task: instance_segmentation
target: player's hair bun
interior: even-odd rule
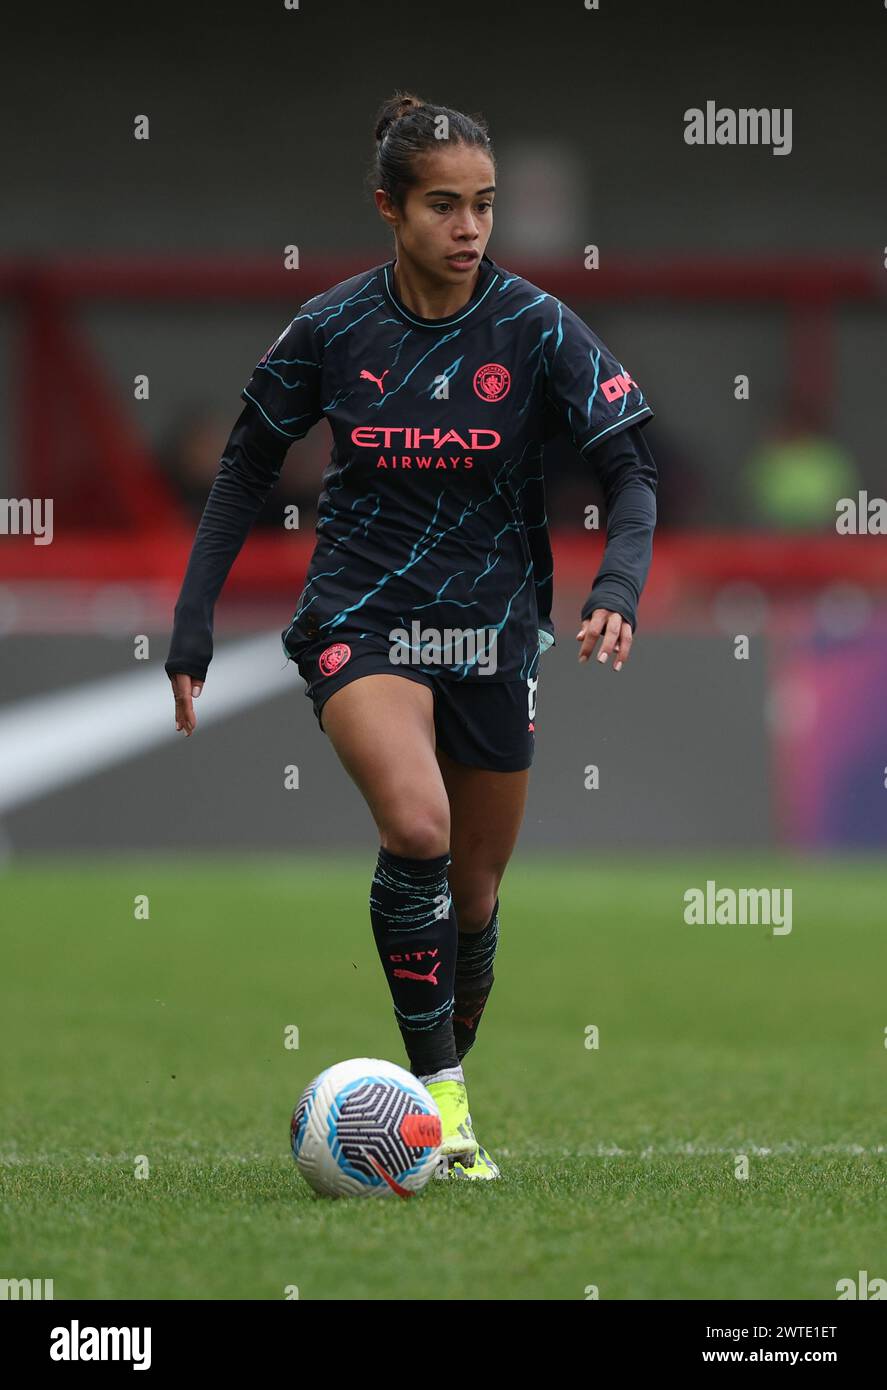
[[[380,188],[397,207],[403,210],[409,189],[418,182],[423,158],[440,152],[444,131],[452,149],[455,145],[479,148],[496,164],[486,124],[482,117],[474,116],[423,100],[411,92],[398,90],[377,109],[374,124],[375,141],[371,164],[367,171],[367,192],[370,197]]]
[[[399,92],[382,106],[375,129],[375,137],[377,142],[381,143],[391,126],[414,110],[422,108],[425,104],[419,97],[414,94],[406,92]]]

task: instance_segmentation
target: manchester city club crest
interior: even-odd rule
[[[492,402],[500,401],[508,392],[511,382],[511,375],[507,368],[497,363],[488,363],[478,369],[475,374],[473,385],[476,393],[481,400]]]

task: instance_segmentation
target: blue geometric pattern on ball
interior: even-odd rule
[[[400,1127],[404,1116],[408,1114],[426,1115],[432,1113],[420,1096],[384,1077],[368,1076],[352,1080],[337,1093],[330,1106],[327,1118],[327,1137],[331,1154],[342,1171],[368,1186],[378,1186],[385,1182],[369,1160],[371,1154],[394,1180],[400,1182],[419,1170],[426,1156],[428,1146],[411,1147],[401,1138]]]
[[[308,1121],[314,1102],[317,1082],[316,1080],[307,1087],[300,1100],[291,1121],[291,1145],[294,1158],[298,1158],[306,1130]]]

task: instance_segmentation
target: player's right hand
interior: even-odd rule
[[[195,730],[197,721],[193,705],[193,699],[199,696],[203,687],[202,681],[185,674],[177,674],[170,677],[175,701],[176,730],[185,732],[188,737]]]

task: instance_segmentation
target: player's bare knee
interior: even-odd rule
[[[398,817],[397,822],[383,829],[381,840],[383,846],[392,853],[406,858],[427,859],[434,858],[448,852],[450,836],[449,816],[444,814],[432,814],[424,813],[420,815]]]
[[[495,906],[496,898],[495,890],[484,891],[476,890],[460,898],[454,892],[454,905],[459,931],[480,932],[489,924]]]

